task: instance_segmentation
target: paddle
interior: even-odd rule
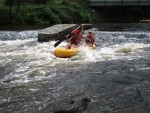
[[[61,42],[65,40],[65,38],[58,40],[54,45],[54,47],[57,47]]]
[[[57,47],[60,43],[66,39],[66,37],[63,38],[57,41],[54,45],[54,47]],[[80,33],[82,29],[82,25],[81,25],[76,28],[76,29],[80,30],[79,31]],[[74,29],[69,35],[68,37],[70,38],[72,36],[75,29]],[[80,28],[81,29],[79,29],[79,28]]]

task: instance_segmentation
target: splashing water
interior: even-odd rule
[[[0,40],[13,40],[20,39],[18,40],[22,39],[26,39],[35,38],[37,37],[37,31],[22,31],[18,32],[14,31],[0,31]]]
[[[61,65],[67,65],[67,63],[72,64],[78,62],[86,63],[91,62],[97,62],[109,60],[126,59],[133,59],[137,57],[145,57],[140,54],[144,52],[144,48],[149,48],[150,46],[148,43],[144,44],[143,42],[145,39],[148,40],[150,39],[150,33],[135,33],[129,32],[131,33],[124,32],[126,33],[116,32],[104,32],[94,31],[94,32],[98,45],[96,50],[92,50],[87,47],[81,46],[79,49],[79,53],[75,56],[71,58],[65,59],[61,59],[54,56],[53,52],[55,49],[53,45],[54,45],[55,41],[52,41],[43,43],[39,43],[37,42],[37,38],[31,38],[33,37],[37,37],[37,32],[31,32],[33,31],[27,32],[19,32],[19,36],[21,34],[19,40],[17,35],[15,40],[9,40],[10,37],[6,38],[8,40],[1,40],[0,43],[1,52],[0,57],[0,67],[4,67],[8,65],[12,65],[14,66],[14,70],[4,77],[1,81],[3,82],[10,81],[23,83],[31,80],[35,80],[45,79],[45,72],[50,71],[49,68],[53,66],[53,69],[57,69],[58,64]],[[67,42],[63,42],[57,47],[65,47],[66,43]],[[139,34],[143,36],[143,38],[139,38]],[[5,39],[4,38],[2,34],[1,39]],[[23,37],[27,37],[25,39],[21,38]],[[8,80],[8,79],[12,79],[13,80]],[[8,32],[5,34],[9,34]],[[112,41],[113,39],[113,43],[112,45]],[[52,75],[49,76],[52,77]],[[13,79],[15,78],[16,80]]]
[[[27,87],[29,93],[33,94],[34,92],[37,97],[39,96],[41,98],[38,100],[33,97],[33,102],[28,102],[28,98],[26,102],[24,96],[23,98],[25,102],[26,108],[21,108],[27,110],[36,108],[33,106],[38,106],[37,110],[38,109],[42,109],[42,107],[47,105],[48,100],[55,99],[52,101],[61,97],[57,92],[62,90],[67,86],[66,84],[70,82],[74,82],[71,77],[74,70],[77,74],[79,70],[88,70],[86,65],[101,62],[114,61],[123,60],[129,62],[132,60],[137,59],[149,59],[150,53],[150,34],[148,31],[144,32],[143,31],[139,32],[132,31],[128,32],[126,31],[122,32],[118,31],[99,31],[97,28],[92,29],[97,41],[97,49],[91,49],[87,47],[83,46],[79,47],[79,51],[77,55],[71,58],[58,58],[54,56],[53,52],[55,49],[54,45],[55,41],[40,43],[37,40],[37,31],[8,32],[0,32],[0,86],[2,86],[2,89],[5,90],[13,88],[19,90],[18,86],[19,87]],[[12,102],[14,97],[9,94],[8,98],[3,95],[2,94],[3,98],[0,102],[0,104]],[[69,81],[62,82],[66,80],[61,80],[66,74],[63,69],[67,69],[70,77]],[[147,66],[143,65],[142,69],[138,64],[137,66],[137,70],[150,70]],[[64,41],[57,47],[66,47],[66,42]],[[107,73],[103,67],[102,70],[94,73]],[[35,92],[40,92],[40,90],[43,92],[41,97]],[[8,110],[10,109],[15,111],[13,107],[7,108]],[[124,67],[121,69],[128,69],[128,66]],[[21,101],[16,99],[14,98],[15,102]],[[24,93],[25,98],[28,94]],[[0,111],[3,111],[3,108],[0,108]],[[83,33],[87,34],[88,30]],[[109,64],[104,64],[109,67]],[[59,79],[61,82],[57,83]],[[50,96],[42,96],[45,95],[51,95]],[[111,68],[108,70],[113,71]],[[60,85],[65,84],[66,86]],[[48,88],[47,91],[44,89]],[[49,86],[45,84],[50,84]],[[71,69],[68,67],[72,67]],[[27,107],[28,105],[31,107]]]

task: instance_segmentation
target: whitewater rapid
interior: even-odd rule
[[[52,41],[40,43],[38,41],[38,30],[28,31],[0,31],[0,113],[6,113],[7,111],[13,113],[33,113],[33,111],[37,113],[53,113],[58,110],[63,110],[70,107],[72,102],[77,101],[85,97],[90,97],[91,99],[86,110],[90,113],[109,112],[118,112],[118,113],[135,111],[136,112],[149,110],[149,95],[150,89],[149,84],[150,60],[150,32],[144,28],[141,25],[137,26],[134,24],[126,27],[127,30],[118,30],[111,30],[114,25],[110,25],[111,29],[106,28],[103,32],[101,26],[91,29],[97,41],[97,49],[92,50],[84,46],[79,47],[79,53],[71,58],[56,58],[53,53],[55,49],[54,45],[57,41]],[[63,41],[58,47],[66,47],[66,41]],[[85,36],[89,31],[84,31]],[[143,29],[139,30],[139,26]],[[139,101],[142,97],[143,101]],[[133,29],[137,28],[137,30]]]
[[[55,76],[55,72],[53,75],[47,76],[46,77],[45,73],[52,70],[57,70],[58,66],[62,66],[65,65],[70,64],[74,65],[74,63],[82,63],[84,64],[92,62],[98,62],[110,60],[114,60],[123,59],[130,60],[138,58],[147,57],[145,56],[149,55],[149,50],[145,51],[145,48],[150,48],[150,44],[148,43],[150,40],[150,33],[144,32],[139,33],[135,32],[106,32],[96,31],[96,28],[94,32],[97,41],[97,45],[98,45],[96,50],[92,50],[87,47],[83,46],[80,47],[77,55],[71,58],[61,59],[63,58],[58,58],[54,56],[53,52],[55,49],[54,45],[55,41],[46,42],[40,43],[37,40],[37,35],[38,31],[29,31],[19,32],[16,36],[15,40],[14,41],[14,36],[16,33],[13,36],[13,40],[7,33],[9,32],[6,33],[8,37],[5,41],[3,35],[1,36],[0,45],[0,66],[3,67],[7,66],[8,64],[13,65],[14,68],[13,71],[8,74],[4,75],[4,78],[1,79],[1,83],[5,83],[7,81],[11,81],[8,83],[22,83],[37,80],[46,79],[44,78]],[[66,43],[64,40],[58,47],[65,47]],[[1,33],[5,35],[5,32]],[[85,31],[86,35],[87,31]],[[21,39],[19,38],[17,37],[21,37]],[[34,76],[34,74],[38,74]]]

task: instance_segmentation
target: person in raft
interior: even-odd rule
[[[66,47],[68,49],[74,49],[79,47],[80,44],[81,46],[81,39],[83,39],[84,38],[82,34],[82,29],[80,33],[79,30],[75,29],[73,32],[73,36],[70,38],[68,38],[69,35],[66,36],[68,43]]]
[[[90,30],[85,38],[85,42],[89,47],[93,47],[93,44],[95,46],[96,45],[96,41],[94,36],[93,35],[92,30],[91,32]]]

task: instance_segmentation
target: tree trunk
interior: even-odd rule
[[[15,17],[15,21],[16,21],[20,8],[21,4],[21,1],[19,0],[17,4],[17,7]]]
[[[9,10],[10,22],[11,24],[12,22],[12,6],[10,6]]]

